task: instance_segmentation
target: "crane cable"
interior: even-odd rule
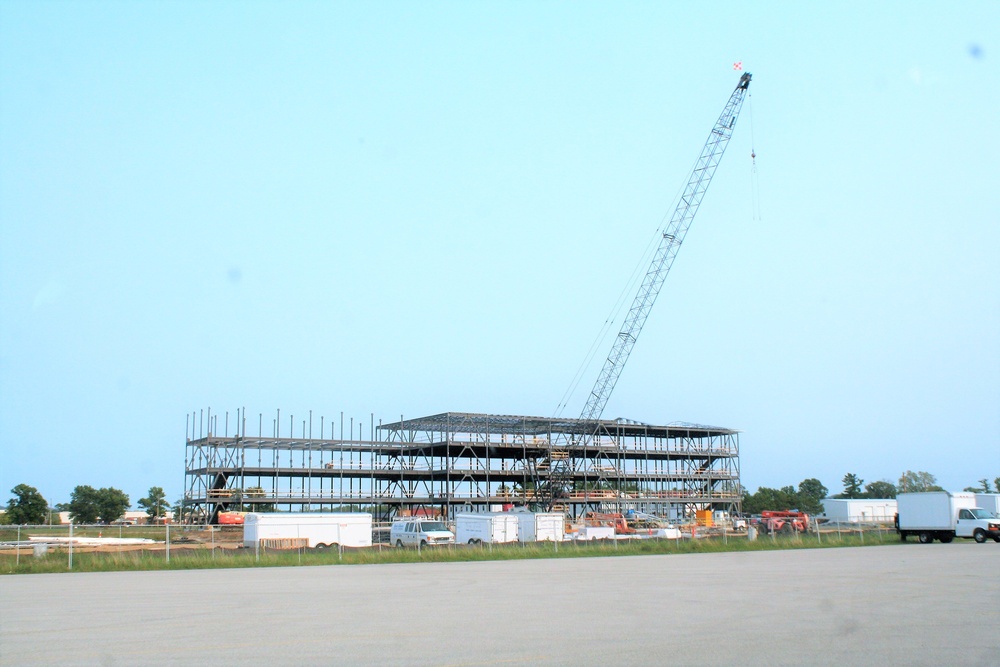
[[[751,194],[752,220],[757,221],[761,219],[760,207],[759,184],[756,162],[755,142],[753,124],[752,95],[748,90],[748,102],[750,121],[751,143],[751,157],[752,161],[751,172]]]
[[[670,213],[666,212],[662,217],[656,229],[650,238],[641,256],[636,263],[629,278],[619,294],[601,328],[598,332],[579,367],[571,380],[553,414],[552,418],[561,418],[564,412],[583,379],[588,373],[599,350],[605,347],[604,343],[613,330],[628,300],[628,296],[634,292],[639,281],[645,277],[642,268],[648,265],[662,237],[663,232],[670,220]],[[675,210],[685,183],[681,183],[678,187],[668,211]]]

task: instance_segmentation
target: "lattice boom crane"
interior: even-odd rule
[[[712,130],[669,222],[664,228],[661,241],[609,355],[581,413],[581,419],[595,422],[599,420],[667,275],[718,166],[731,136],[751,80],[751,73],[744,73]],[[593,428],[588,428],[587,440],[594,432]]]

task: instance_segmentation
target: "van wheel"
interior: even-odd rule
[[[427,546],[427,541],[425,540],[421,540],[420,543],[420,545],[422,548],[426,548]]]
[[[403,546],[403,544],[401,540],[399,539],[397,539],[396,543],[396,547],[398,548],[402,548]]]
[[[976,529],[973,535],[976,542],[981,544],[986,542],[987,536],[985,532],[981,529]]]
[[[927,544],[932,543],[934,538],[932,534],[928,532],[920,532],[918,538],[920,543]]]

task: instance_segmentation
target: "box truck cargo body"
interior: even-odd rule
[[[518,537],[518,520],[516,516],[510,513],[466,513],[455,515],[455,541],[460,544],[505,543],[517,541]]]
[[[976,499],[976,505],[990,513],[1000,516],[1000,494],[994,493],[977,493],[975,497]]]
[[[562,541],[565,533],[564,529],[565,519],[563,513],[549,512],[516,512],[512,514],[518,518],[518,541],[523,542]]]
[[[972,538],[981,543],[991,538],[1000,543],[1000,518],[985,510],[976,506],[975,494],[969,492],[953,493],[944,492],[902,493],[897,496],[898,513],[895,519],[896,530],[904,542],[909,535],[916,535],[921,543],[930,543],[936,539],[945,542],[951,542],[954,537]]]
[[[283,548],[307,547],[312,548],[327,548],[336,546],[355,547],[372,546],[372,515],[365,513],[248,513],[244,518],[244,545],[248,547]]]

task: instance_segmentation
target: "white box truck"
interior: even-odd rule
[[[455,515],[455,539],[458,544],[504,543],[515,542],[518,538],[518,518],[512,513],[490,513],[464,513]]]
[[[295,548],[302,547],[322,549],[338,546],[353,547],[367,547],[372,545],[372,515],[365,513],[248,513],[244,518],[244,546],[255,548]]]
[[[565,532],[564,528],[565,518],[562,513],[550,512],[534,512],[524,511],[511,513],[518,519],[518,541],[523,542],[563,541]]]
[[[944,543],[951,542],[955,537],[972,538],[980,544],[990,538],[1000,543],[1000,518],[976,506],[975,494],[968,492],[955,493],[943,492],[903,493],[897,496],[898,513],[895,518],[895,526],[901,540],[905,541],[908,536],[916,535],[921,543],[930,543],[937,539]]]

